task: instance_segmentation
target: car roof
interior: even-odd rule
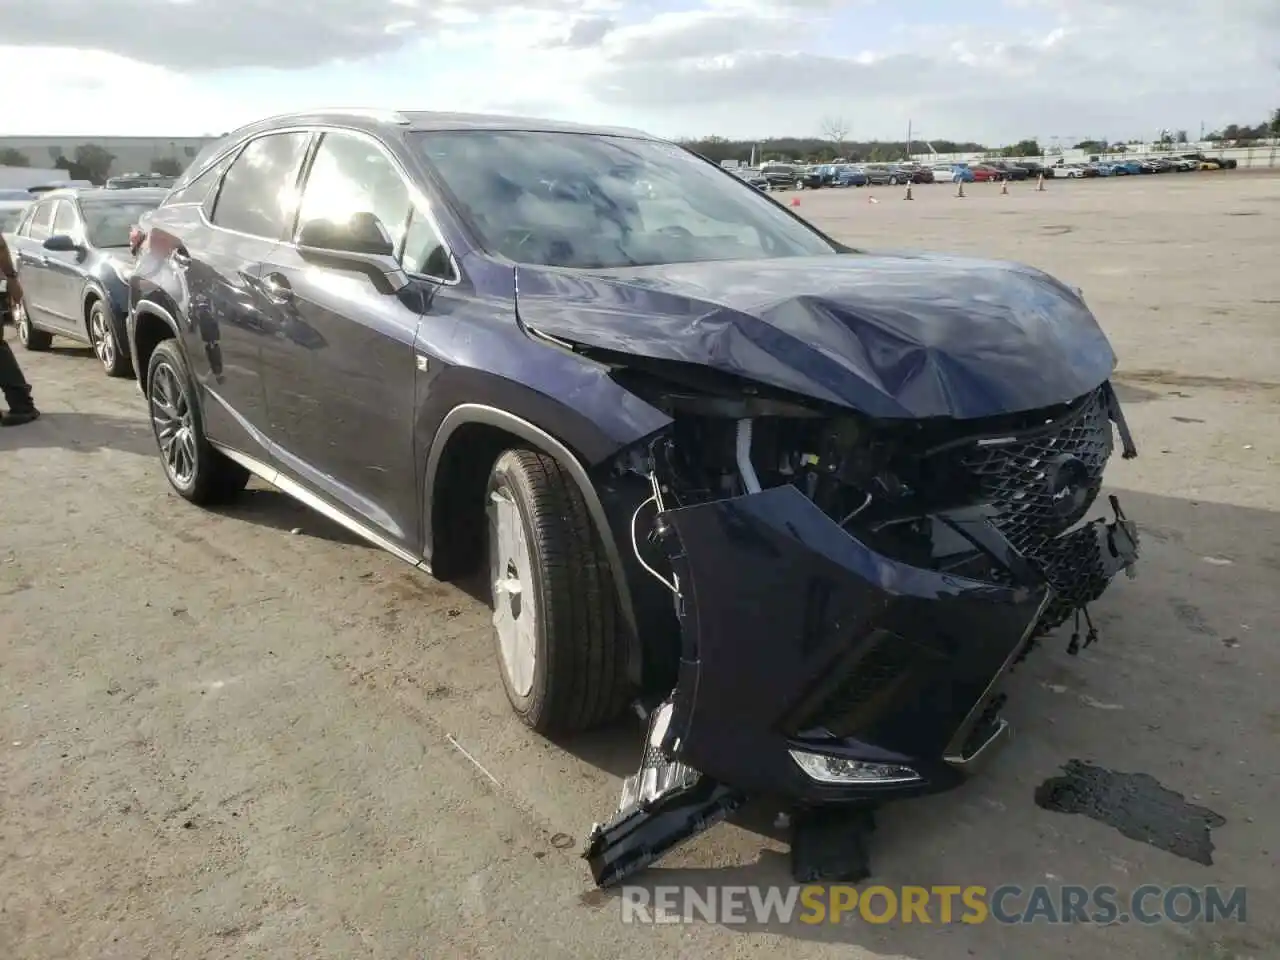
[[[582,124],[538,118],[453,112],[373,109],[363,108],[326,108],[272,116],[243,126],[221,138],[230,143],[254,132],[295,125],[330,124],[380,131],[389,126],[412,132],[481,130],[535,132],[558,132],[615,136],[651,140],[661,139],[645,132],[630,128]]]
[[[166,188],[133,188],[125,190],[96,187],[87,188],[71,187],[52,190],[33,196],[33,200],[40,201],[53,198],[88,200],[118,200],[124,198],[133,198],[162,200],[170,191]]]

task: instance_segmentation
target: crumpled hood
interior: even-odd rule
[[[533,329],[576,344],[620,353],[702,365],[885,418],[976,418],[1040,408],[1076,398],[1104,382],[1115,368],[1115,354],[1093,315],[1073,291],[1042,272],[1020,264],[930,255],[857,253],[808,258],[711,262],[593,271],[522,265],[516,269],[517,309],[521,321]]]

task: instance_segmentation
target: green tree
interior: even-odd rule
[[[112,164],[116,157],[99,144],[91,143],[85,143],[76,147],[74,154],[74,163],[87,172],[87,179],[100,186],[109,176]]]
[[[25,154],[14,148],[4,148],[0,150],[0,166],[15,167],[29,167],[30,163]]]
[[[1276,108],[1273,112],[1269,125],[1272,136],[1280,137],[1280,108]]]
[[[1043,150],[1036,139],[1025,139],[1013,145],[1002,149],[999,154],[1005,157],[1034,157],[1043,156]]]
[[[175,177],[180,176],[184,168],[181,162],[175,158],[169,157],[163,157],[155,161],[151,166],[151,171],[162,176],[171,176]]]

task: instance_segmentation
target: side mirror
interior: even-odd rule
[[[370,275],[377,285],[387,284],[394,294],[410,283],[407,275],[395,257],[395,245],[385,228],[373,213],[361,212],[352,215],[345,223],[328,220],[311,220],[303,224],[299,232],[297,242],[298,251],[304,258],[328,265],[357,269]]]
[[[336,254],[344,254],[365,258],[378,257],[393,258],[395,252],[393,243],[385,228],[373,213],[362,212],[355,214],[345,223],[328,220],[311,220],[302,225],[298,241],[300,247]]]
[[[84,249],[83,245],[70,235],[60,234],[51,236],[44,240],[42,246],[45,249],[54,252],[76,252]]]

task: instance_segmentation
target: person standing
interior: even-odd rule
[[[31,387],[25,379],[16,358],[4,337],[3,325],[0,323],[0,389],[3,393],[9,411],[0,417],[0,426],[14,426],[31,422],[39,417],[39,412],[33,403]],[[0,234],[0,273],[6,284],[5,295],[11,316],[23,302],[23,292],[6,242]]]

